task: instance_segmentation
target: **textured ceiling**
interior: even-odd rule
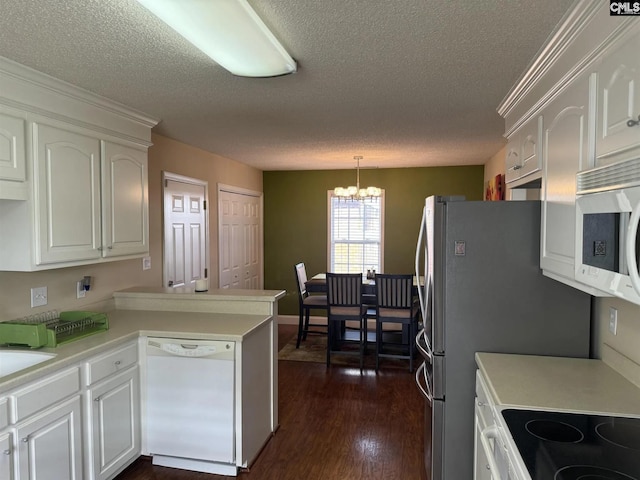
[[[2,0],[0,19],[0,55],[26,65],[162,119],[155,132],[264,170],[354,168],[353,155],[364,155],[361,166],[385,168],[417,166],[482,164],[502,147],[504,127],[496,109],[573,1],[567,0],[250,0],[251,4],[299,64],[298,74],[267,79],[233,77],[133,0]]]

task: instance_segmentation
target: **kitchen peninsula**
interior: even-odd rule
[[[37,350],[56,354],[53,359],[0,378],[0,449],[11,452],[0,459],[0,478],[40,478],[37,471],[46,472],[42,478],[66,478],[111,479],[141,454],[147,454],[144,409],[146,381],[146,338],[154,337],[194,340],[220,340],[234,343],[234,441],[235,460],[227,471],[249,466],[278,426],[277,365],[277,301],[284,295],[283,291],[242,291],[214,290],[197,294],[188,289],[132,288],[114,294],[115,309],[108,311],[109,330],[57,347]],[[54,464],[39,456],[51,458],[43,448],[56,447]]]

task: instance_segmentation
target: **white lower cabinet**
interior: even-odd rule
[[[88,458],[87,465],[91,470],[86,476],[91,479],[102,480],[110,478],[133,460],[139,456],[141,443],[140,436],[140,417],[139,368],[136,366],[116,375],[94,386],[89,389],[86,421],[88,425],[91,447],[88,451]]]
[[[139,366],[137,340],[103,352],[76,365],[49,373],[41,378],[19,387],[0,398],[0,480],[105,480],[113,478],[140,455],[141,446]]]
[[[16,426],[16,447],[17,479],[24,480],[83,480],[83,460],[82,455],[83,449],[81,419],[81,395],[76,395],[71,398]]]
[[[86,462],[86,478],[94,480],[103,480],[111,478],[140,455],[141,449],[140,404],[140,388],[137,340],[90,358],[85,362],[86,396],[86,406],[84,420],[87,439]]]
[[[0,433],[0,478],[3,479],[14,480],[13,459],[13,438],[11,432],[7,432],[3,433]]]

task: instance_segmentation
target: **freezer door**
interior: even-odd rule
[[[431,408],[425,406],[425,450],[424,454],[427,467],[427,477],[430,480],[450,480],[445,478],[444,463],[444,432],[445,402],[441,400],[434,400]],[[429,464],[432,468],[428,468]]]

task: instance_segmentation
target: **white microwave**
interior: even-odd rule
[[[607,295],[616,296],[640,305],[640,238],[639,233],[640,211],[640,158],[621,162],[577,173],[576,224],[575,277],[578,282],[594,287]]]

